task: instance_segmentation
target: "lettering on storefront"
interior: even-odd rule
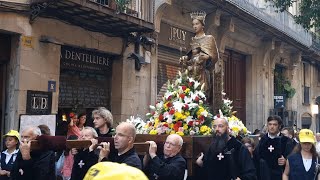
[[[44,115],[51,114],[52,104],[52,92],[33,91],[28,90],[27,92],[27,96],[26,113],[30,115]]]
[[[61,46],[61,56],[60,54],[61,62],[60,60],[61,69],[68,69],[80,71],[85,72],[89,72],[101,74],[110,74],[111,72],[112,60],[112,56],[105,53],[98,52],[85,49],[82,49],[69,46]]]
[[[172,47],[173,48],[178,49],[183,51],[187,51],[189,48],[190,41],[192,36],[193,36],[193,33],[190,32],[181,28],[162,22],[161,24],[161,28],[159,38],[159,44]]]

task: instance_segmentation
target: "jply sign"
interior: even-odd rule
[[[33,91],[29,91],[28,89],[27,94],[27,98],[26,113],[30,115],[46,115],[51,114],[52,104],[52,92]]]
[[[166,23],[162,22],[160,28],[161,28],[160,33],[161,31],[159,38],[159,44],[172,47],[176,49],[180,49],[180,47],[182,51],[187,51],[189,48],[190,41],[193,34],[192,33],[188,31]]]
[[[106,74],[111,73],[112,61],[112,56],[108,55],[109,54],[93,51],[89,51],[91,50],[77,48],[69,46],[61,46],[61,56],[60,65],[62,69],[70,69],[78,71],[90,72],[102,74]]]

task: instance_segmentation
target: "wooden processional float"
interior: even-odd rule
[[[62,136],[49,136],[43,135],[38,137],[38,139],[31,142],[31,150],[48,150],[59,151],[67,149],[76,148],[78,149],[87,148],[91,145],[91,140],[66,140],[66,137]],[[194,175],[195,169],[195,162],[197,158],[201,152],[206,152],[210,145],[212,137],[208,136],[183,136],[184,143],[181,151],[181,155],[185,158],[187,162],[187,168],[189,177],[190,176]],[[160,155],[163,153],[163,146],[166,139],[167,135],[154,135],[138,134],[135,140],[134,147],[139,156],[143,156],[148,153],[149,145],[146,141],[155,141],[158,147],[157,154]],[[98,137],[98,143],[105,142],[110,142],[110,148],[111,154],[115,151],[113,137]]]

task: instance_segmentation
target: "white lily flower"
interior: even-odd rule
[[[205,84],[204,82],[201,86],[201,91],[205,90],[204,89]]]
[[[192,102],[192,98],[190,97],[185,96],[184,101],[187,105],[188,104]]]
[[[208,115],[208,113],[205,109],[202,113],[201,111],[201,115],[203,115],[205,117],[209,116]]]
[[[151,110],[155,110],[156,109],[155,106],[150,105],[149,107]]]
[[[194,89],[198,89],[197,88],[200,84],[200,82],[196,81],[194,81]]]
[[[173,102],[173,107],[174,107],[176,111],[181,112],[182,111],[182,107],[184,107],[184,103],[183,103],[179,101],[175,101],[177,102]]]
[[[182,75],[180,71],[178,71],[179,76],[181,77]]]

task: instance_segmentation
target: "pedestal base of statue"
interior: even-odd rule
[[[208,149],[211,143],[212,137],[210,136],[183,136],[184,143],[182,148],[181,151],[181,155],[186,159],[187,163],[188,176],[193,176],[195,172],[196,166],[195,162],[201,152],[206,152]],[[141,142],[150,141],[154,141],[157,143],[158,147],[157,153],[159,154],[163,154],[163,146],[165,141],[167,137],[167,135],[154,135],[138,134],[135,141],[136,143]],[[139,155],[143,155],[149,151],[146,151],[146,147],[148,148],[148,146],[134,146]]]

